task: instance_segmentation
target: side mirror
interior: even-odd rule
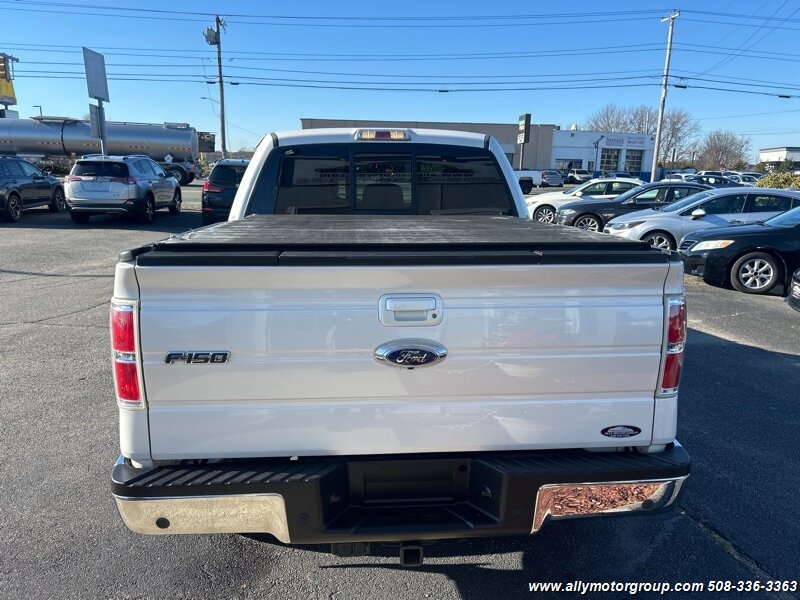
[[[634,199],[630,199],[623,202],[622,203],[623,206],[631,206],[636,204],[636,200]]]
[[[583,191],[578,191],[573,194],[577,197],[581,197],[583,195]]]
[[[52,175],[52,169],[47,168],[49,169],[43,169],[43,173],[45,176],[49,176]]]
[[[159,178],[164,179],[166,178],[166,174],[162,172],[158,174]]]
[[[693,210],[691,214],[691,217],[693,220],[701,218],[705,216],[706,216],[706,212],[702,208],[698,208],[694,210]]]

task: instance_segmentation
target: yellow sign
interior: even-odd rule
[[[0,79],[0,104],[9,105],[16,105],[17,102],[15,94],[14,86],[12,81],[8,81],[4,79]]]

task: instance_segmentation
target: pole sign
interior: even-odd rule
[[[215,152],[215,134],[211,132],[197,132],[198,142],[198,151],[204,153]]]
[[[89,106],[90,123],[91,131],[91,137],[95,139],[103,139],[105,122],[104,115],[104,109],[95,105],[90,103]]]
[[[519,124],[517,140],[517,144],[522,144],[530,142],[530,132],[531,114],[527,113],[519,116]]]
[[[89,97],[98,100],[109,102],[109,96],[105,65],[104,56],[83,46],[83,56]]]

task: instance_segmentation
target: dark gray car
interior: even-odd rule
[[[638,186],[614,198],[608,199],[596,199],[589,197],[564,204],[558,209],[556,223],[564,225],[568,225],[592,231],[602,231],[604,225],[613,218],[625,215],[631,212],[648,208],[657,208],[687,197],[702,190],[711,189],[708,185],[693,183],[685,183],[679,180],[673,180],[646,184]]]
[[[24,160],[13,157],[0,157],[0,218],[12,222],[18,222],[21,218],[24,209],[47,205],[52,212],[59,212],[66,208],[64,190],[60,181],[56,178],[44,173],[33,165]]]
[[[227,221],[231,207],[240,183],[250,161],[242,159],[222,159],[215,164],[204,185],[201,198],[202,208],[202,225],[208,225],[220,221]]]

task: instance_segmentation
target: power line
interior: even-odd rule
[[[696,121],[716,120],[720,120],[758,116],[762,116],[780,114],[793,113],[800,112],[800,109],[790,109],[792,110],[773,111],[767,112],[753,113],[734,115],[730,115],[710,117],[705,117],[690,119]]]
[[[650,20],[650,16],[632,16],[631,12],[608,13],[594,13],[584,20],[574,17],[560,21],[530,22],[518,17],[512,21],[500,23],[488,22],[484,19],[474,16],[475,22],[461,24],[443,21],[432,24],[426,24],[418,22],[406,24],[395,23],[391,24],[328,22],[290,22],[260,21],[256,19],[276,19],[276,17],[268,17],[253,15],[244,20],[226,17],[227,22],[233,24],[256,26],[304,27],[327,28],[412,28],[416,29],[425,28],[450,29],[467,28],[506,27],[515,28],[539,25],[553,26],[560,25],[573,25],[577,23],[597,23],[645,20]],[[160,16],[136,14],[136,9],[124,9],[117,7],[117,10],[127,10],[132,12],[122,14],[70,11],[62,16],[89,16],[103,18],[117,18],[155,20],[176,22],[206,22],[207,18],[194,18],[186,17],[184,12],[174,12],[169,16]],[[3,10],[34,13],[52,12],[46,9],[7,7]],[[556,15],[531,15],[528,19],[564,19],[563,14]],[[620,19],[613,15],[620,14]],[[640,11],[632,14],[642,14]]]
[[[754,40],[751,45],[746,48],[744,46],[760,32],[762,28],[767,25],[767,21],[765,21],[760,28],[756,29],[751,35],[740,44],[735,55],[719,61],[704,71],[703,74],[706,74],[732,61],[761,40]],[[773,13],[772,18],[788,3],[788,0],[784,0],[783,4]],[[781,23],[780,22],[764,32],[766,33],[778,27]],[[797,10],[793,11],[787,19],[795,14]],[[763,39],[763,35],[760,39]]]
[[[364,77],[389,77],[401,79],[483,79],[516,78],[513,83],[519,83],[521,79],[535,77],[537,81],[543,78],[564,77],[563,73],[552,74],[548,73],[536,73],[492,75],[450,75],[432,74],[428,75],[410,74],[372,73],[360,73],[329,71],[316,71],[227,65],[225,69],[229,71],[236,70],[314,75]],[[621,77],[602,79],[610,81],[637,78],[648,78],[657,77],[658,73],[651,71],[597,71],[586,73],[574,73],[568,78],[549,82],[593,81],[597,78],[583,79],[575,79],[582,77],[601,75],[626,75]],[[202,69],[205,75],[205,63],[187,64],[128,63],[106,63],[106,67],[153,67],[167,69]],[[82,66],[82,62],[25,61],[25,65],[72,66]],[[43,70],[29,70],[25,69],[24,72],[33,73],[70,73],[79,74],[83,71]],[[155,73],[135,73],[139,75],[162,75]]]
[[[695,19],[687,17],[684,21],[691,22],[701,23],[719,26],[722,25],[727,26],[732,25],[744,27],[761,28],[764,26],[754,23],[750,23],[746,22],[742,23],[734,23],[718,20],[711,20]],[[800,31],[800,28],[794,27],[783,27],[781,31]],[[792,22],[797,22],[793,20]]]
[[[732,92],[755,95],[759,95],[775,97],[787,99],[796,98],[800,98],[800,95],[796,95],[772,93],[752,90],[744,90],[706,86],[682,84],[674,84],[674,83],[669,86],[685,89],[687,88],[694,89],[704,89],[708,90]]]
[[[230,75],[238,80],[307,83],[365,84],[384,85],[399,85],[413,86],[430,85],[437,82],[418,82],[376,81],[323,80],[265,77],[261,77],[238,75]],[[545,81],[540,83],[572,83],[576,84],[589,83],[609,83],[645,79],[654,79],[659,75],[646,75],[644,76],[634,76],[607,78],[593,78],[577,79],[573,78]],[[484,85],[488,83],[495,85],[515,85],[540,82],[538,77],[532,81],[528,81],[516,79],[505,81],[475,82],[469,81],[452,81],[442,85]],[[197,77],[193,75],[181,75],[134,72],[117,72],[108,74],[117,77],[143,77],[166,78],[178,77],[182,78]],[[84,75],[82,71],[23,69],[16,72],[24,74]]]

